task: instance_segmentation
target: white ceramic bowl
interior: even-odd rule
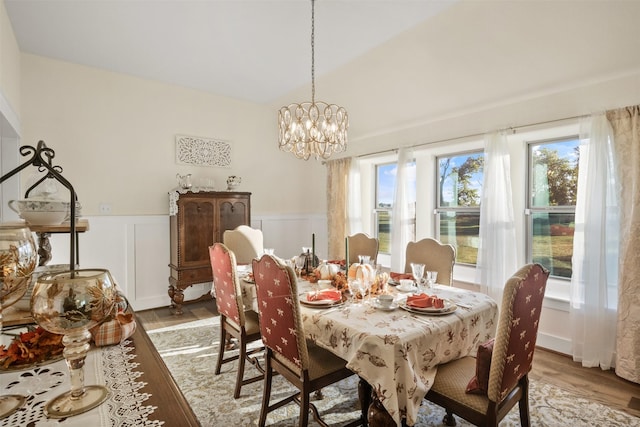
[[[23,200],[11,200],[7,205],[29,224],[42,226],[51,225],[59,225],[69,217],[71,203],[57,200],[29,199]]]

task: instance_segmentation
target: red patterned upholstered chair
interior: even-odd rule
[[[376,263],[379,247],[379,242],[377,238],[371,237],[364,233],[357,233],[347,237],[349,253],[347,254],[349,265],[359,262],[358,256],[363,255],[369,255],[371,262]]]
[[[264,387],[259,422],[259,426],[264,427],[268,413],[293,401],[300,405],[299,426],[307,426],[310,408],[312,410],[314,419],[323,426],[327,426],[320,418],[317,409],[310,401],[310,393],[355,374],[346,367],[346,362],[330,352],[305,339],[299,304],[296,277],[291,267],[282,264],[270,255],[265,255],[253,261],[253,270],[256,287],[262,340],[266,347]],[[272,378],[274,370],[298,388],[299,392],[270,405]],[[359,419],[348,425],[361,425]]]
[[[452,285],[453,275],[453,269],[456,257],[456,250],[451,244],[443,244],[437,240],[430,238],[426,238],[415,242],[408,242],[406,249],[406,254],[405,273],[411,273],[411,263],[421,263],[425,265],[425,271],[434,271],[438,272],[437,279],[438,284]]]
[[[478,358],[466,357],[439,366],[435,381],[425,398],[447,409],[443,422],[451,427],[456,424],[453,414],[458,415],[477,426],[496,426],[515,404],[519,404],[521,426],[530,426],[528,402],[528,374],[531,369],[544,293],[549,272],[539,264],[528,264],[515,273],[506,283],[503,295],[499,322],[488,369],[482,366],[479,351]],[[483,370],[488,373],[488,378],[481,378]],[[486,389],[477,385],[488,384]]]
[[[220,374],[222,364],[233,361],[238,359],[238,368],[234,395],[234,399],[239,397],[242,386],[262,379],[263,375],[256,376],[248,379],[244,379],[245,360],[251,362],[260,372],[264,372],[254,355],[264,350],[263,346],[247,351],[247,344],[261,338],[257,313],[251,310],[245,311],[243,303],[241,290],[236,271],[236,263],[234,254],[223,243],[215,243],[209,250],[213,276],[213,285],[215,289],[215,298],[220,320],[220,326],[221,330],[219,352],[215,371],[216,375]],[[239,349],[238,354],[224,359],[225,348],[229,337],[237,338]]]

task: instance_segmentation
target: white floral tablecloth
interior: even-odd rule
[[[58,426],[96,427],[117,426],[159,426],[165,424],[160,421],[152,421],[147,418],[157,408],[143,404],[151,395],[139,391],[147,384],[138,380],[142,373],[132,370],[140,364],[134,362],[133,348],[125,345],[128,341],[123,344],[92,349],[88,354],[85,362],[84,373],[86,385],[97,384],[106,385],[110,392],[109,398],[101,405],[85,413],[64,419],[47,419],[43,411],[44,405],[52,398],[70,389],[69,374],[64,360],[41,366],[23,370],[0,373],[0,394],[21,394],[28,397],[25,405],[15,413],[8,417],[0,420],[0,427],[26,426],[31,427]]]
[[[439,316],[412,313],[399,308],[392,311],[382,311],[369,304],[346,304],[339,309],[319,309],[302,306],[302,314],[306,335],[319,345],[331,351],[348,362],[347,366],[371,385],[379,400],[398,424],[405,418],[408,425],[414,425],[422,399],[430,388],[437,372],[437,365],[469,355],[474,355],[479,344],[495,336],[498,314],[498,305],[487,295],[447,286],[438,285],[430,293],[458,304],[458,308],[451,314]],[[255,306],[255,285],[242,281],[245,305]],[[309,290],[309,282],[298,281],[299,291]],[[407,294],[396,293],[396,300],[401,302]]]

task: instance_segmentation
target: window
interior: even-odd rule
[[[579,140],[576,136],[548,141],[534,142],[528,143],[528,172],[527,211],[528,215],[527,226],[527,259],[531,262],[537,262],[548,268],[552,276],[570,279],[572,272],[571,264],[575,223],[575,209],[577,189],[579,150]]]
[[[379,253],[386,254],[390,254],[391,250],[391,218],[395,191],[397,167],[397,163],[376,164],[376,187],[375,196],[374,225],[375,235],[379,241]],[[415,161],[407,166],[407,174],[409,181],[408,187],[412,189],[407,196],[409,203],[409,209],[410,215],[413,219],[414,233],[415,236],[415,202],[416,198],[415,189]]]
[[[484,159],[483,151],[437,157],[438,172],[437,183],[438,181],[436,211],[436,237],[443,243],[452,244],[456,249],[456,263],[475,265],[477,260],[479,232],[480,206]]]

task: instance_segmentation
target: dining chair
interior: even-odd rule
[[[406,254],[405,273],[411,273],[411,263],[421,263],[425,265],[425,271],[437,271],[437,284],[453,285],[453,269],[456,257],[456,251],[455,247],[449,244],[443,244],[437,240],[432,238],[425,238],[415,242],[409,242],[406,247]]]
[[[300,407],[299,426],[307,426],[310,409],[315,420],[322,426],[328,426],[321,418],[316,406],[310,402],[310,394],[354,374],[346,366],[346,361],[327,350],[316,345],[305,338],[299,304],[296,276],[291,267],[284,265],[272,255],[266,254],[253,261],[253,268],[260,323],[260,331],[265,348],[265,370],[263,396],[258,426],[264,427],[268,413],[291,402],[297,403]],[[298,389],[297,393],[284,398],[270,405],[272,382],[274,371],[282,376]],[[360,418],[346,425],[351,426],[363,424]]]
[[[433,385],[426,395],[426,399],[444,408],[447,412],[442,422],[449,426],[456,426],[455,414],[478,426],[498,426],[499,422],[518,402],[521,426],[530,426],[528,398],[528,373],[531,369],[542,305],[549,271],[539,264],[528,264],[517,271],[505,284],[497,330],[495,338],[489,345],[480,347],[476,358],[468,356],[439,366]]]
[[[234,253],[223,244],[218,242],[209,247],[209,252],[213,276],[213,285],[215,292],[215,299],[220,319],[220,340],[218,357],[215,371],[216,375],[220,374],[222,364],[233,361],[238,360],[238,367],[234,394],[234,398],[239,398],[242,386],[262,379],[264,375],[264,370],[255,356],[264,350],[263,345],[247,351],[247,344],[261,339],[257,312],[250,310],[245,311],[242,299],[242,293],[236,270],[236,263]],[[239,347],[238,354],[225,358],[224,353],[231,336],[236,339]],[[248,361],[257,368],[261,374],[244,380],[245,361]]]
[[[368,255],[373,263],[376,263],[379,247],[379,240],[374,237],[370,237],[364,233],[357,233],[353,235],[347,236],[348,248],[347,260],[349,265],[358,262],[358,255]]]
[[[246,225],[241,225],[232,230],[225,230],[223,234],[223,242],[234,254],[236,258],[236,262],[241,265],[246,265],[251,264],[252,260],[262,254],[263,250],[263,235],[262,230],[253,228]]]

